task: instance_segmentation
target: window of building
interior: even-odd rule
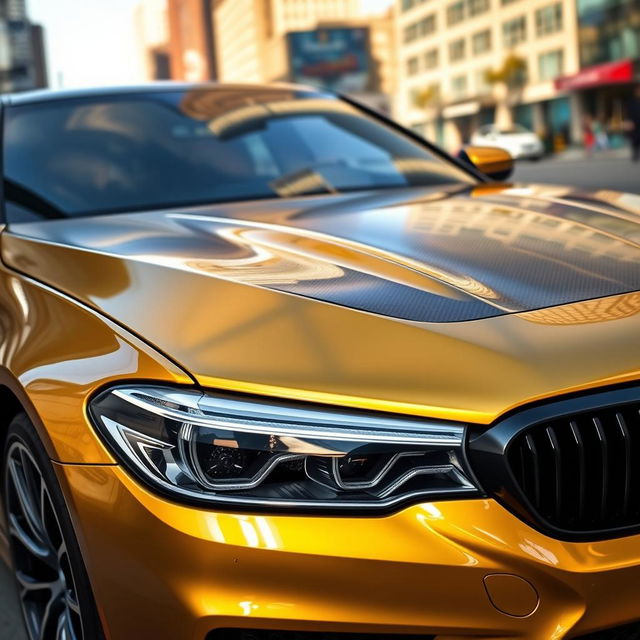
[[[451,85],[452,93],[454,99],[461,99],[467,96],[468,89],[468,85],[467,74],[453,77]]]
[[[484,13],[490,9],[490,0],[458,0],[447,7],[447,22],[449,26],[457,24],[461,22],[467,17],[473,17]]]
[[[538,59],[539,77],[540,81],[550,81],[563,74],[564,70],[564,53],[562,49],[541,54]]]
[[[404,42],[409,43],[417,39],[417,26],[415,23],[405,27],[404,32]]]
[[[449,56],[450,62],[457,62],[463,60],[466,56],[466,40],[463,38],[453,41],[449,45]]]
[[[474,55],[477,55],[485,53],[491,50],[492,45],[491,30],[487,29],[482,31],[475,33],[472,38],[472,47]]]
[[[474,16],[479,15],[489,10],[490,6],[490,0],[467,0],[469,16],[473,17]]]
[[[402,11],[407,11],[411,9],[415,6],[419,5],[426,1],[427,0],[402,0]]]
[[[526,40],[527,38],[527,23],[525,15],[503,23],[503,36],[504,46],[508,48],[512,47]]]
[[[424,37],[429,35],[435,32],[436,28],[436,18],[435,14],[431,14],[418,22],[417,25],[418,37]]]
[[[457,0],[457,1],[449,5],[447,9],[447,22],[448,26],[452,26],[461,22],[465,19],[465,4],[464,0]]]
[[[413,56],[415,57],[408,58],[406,63],[407,73],[408,76],[416,75],[419,71],[419,60],[417,56]]]
[[[439,50],[436,48],[429,50],[424,54],[424,66],[425,70],[431,70],[437,68],[439,64]]]
[[[563,10],[561,2],[540,9],[536,11],[536,32],[539,37],[554,33],[563,29]]]
[[[436,31],[436,18],[435,14],[431,14],[420,20],[405,27],[404,32],[404,42],[409,43],[419,38],[425,37]]]

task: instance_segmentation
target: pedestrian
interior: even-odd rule
[[[588,157],[591,157],[596,141],[592,119],[590,116],[584,117],[583,126],[583,143]]]
[[[595,149],[598,151],[606,151],[609,147],[609,140],[607,132],[605,128],[601,122],[596,118],[593,123],[593,130],[595,138]]]
[[[627,111],[626,128],[628,132],[630,140],[632,152],[632,160],[636,162],[640,161],[640,84],[634,88],[634,93],[628,105]]]

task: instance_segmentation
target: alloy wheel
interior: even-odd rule
[[[37,463],[26,446],[19,441],[14,441],[7,451],[5,473],[5,490],[6,508],[15,574],[29,640],[83,640],[82,621],[75,579],[72,572],[66,543],[50,494]]]

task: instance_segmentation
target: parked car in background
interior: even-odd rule
[[[490,124],[482,127],[472,136],[471,141],[472,145],[496,147],[508,151],[514,159],[525,159],[538,160],[544,155],[544,146],[542,140],[536,134],[520,124],[515,124],[509,128],[500,127],[495,124]]]

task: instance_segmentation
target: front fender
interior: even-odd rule
[[[140,379],[192,385],[193,381],[179,366],[116,323],[51,288],[0,267],[0,384],[8,388],[19,400],[35,426],[51,458],[59,462],[90,464],[107,464],[115,462],[93,430],[87,418],[85,406],[88,398],[101,386],[122,379]]]

